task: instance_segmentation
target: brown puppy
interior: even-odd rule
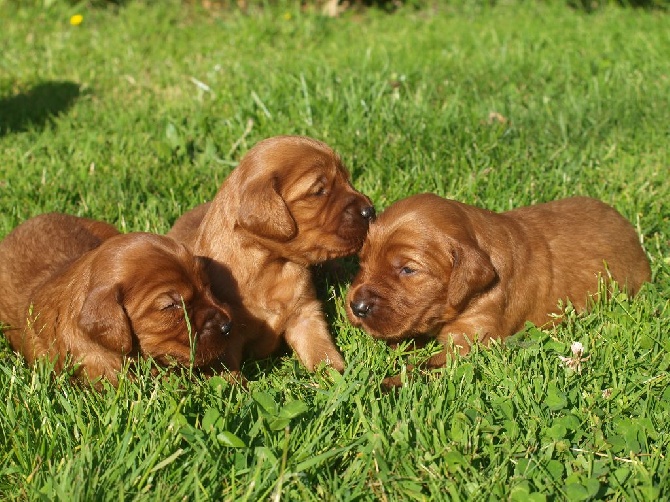
[[[209,274],[215,294],[232,306],[234,318],[245,336],[245,346],[238,346],[237,370],[244,356],[263,358],[274,353],[283,337],[309,371],[323,361],[341,372],[345,362],[331,339],[312,281],[308,266],[359,251],[367,232],[369,222],[375,214],[370,200],[351,186],[348,173],[336,153],[325,144],[311,138],[295,136],[278,136],[261,141],[250,150],[223,184],[212,202],[189,211],[178,220],[168,235],[187,244],[196,255],[210,258]]]
[[[650,267],[635,230],[616,210],[595,199],[576,197],[518,209],[499,214],[429,194],[421,194],[396,202],[383,212],[372,226],[360,255],[360,270],[347,295],[347,314],[353,324],[362,327],[374,337],[394,341],[425,334],[448,346],[453,341],[463,354],[468,352],[472,341],[506,337],[520,330],[527,320],[540,326],[559,320],[549,314],[560,314],[559,301],[569,299],[578,311],[586,309],[590,295],[597,293],[599,276],[616,280],[632,295],[650,278]],[[443,366],[447,350],[429,359],[428,366]]]
[[[72,216],[52,213],[33,218],[16,227],[0,244],[0,321],[9,325],[4,331],[13,349],[21,353],[30,364],[42,355],[56,360],[55,368],[62,371],[68,355],[79,365],[77,374],[87,381],[105,377],[114,385],[125,357],[149,356],[162,364],[177,363],[187,365],[192,361],[195,367],[209,367],[224,361],[231,330],[230,316],[227,309],[215,301],[207,285],[203,264],[183,246],[164,236],[140,233],[122,235],[111,225]],[[187,320],[182,306],[186,307]]]

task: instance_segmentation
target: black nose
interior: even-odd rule
[[[231,333],[232,327],[232,322],[224,322],[220,327],[220,331],[223,336],[227,336]]]
[[[375,208],[372,206],[367,206],[362,209],[360,213],[362,217],[369,221],[371,221],[375,219],[376,213]]]
[[[370,304],[369,304],[364,301],[353,301],[350,303],[350,307],[355,316],[359,318],[365,318],[369,313],[371,308]]]

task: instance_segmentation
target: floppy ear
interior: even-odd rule
[[[473,296],[482,291],[496,279],[497,275],[489,256],[481,249],[473,245],[456,242],[452,249],[453,267],[448,286],[447,299],[451,306],[458,307]]]
[[[240,195],[240,205],[238,215],[238,222],[241,227],[253,234],[276,241],[288,241],[297,234],[297,225],[286,204],[278,191],[278,181],[276,176],[270,179],[264,179],[260,177],[250,180],[243,186]]]
[[[129,319],[122,304],[122,294],[120,284],[97,285],[88,292],[78,319],[78,327],[90,340],[103,346],[108,349],[127,355],[133,348],[133,342],[132,331]]]

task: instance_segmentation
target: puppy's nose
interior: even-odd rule
[[[367,206],[362,209],[360,213],[363,218],[369,221],[370,221],[374,220],[376,216],[376,212],[374,207],[372,206]]]
[[[204,322],[202,325],[203,330],[215,336],[219,334],[225,337],[231,334],[232,328],[232,323],[229,317],[220,311],[212,309],[208,312]]]
[[[225,337],[226,337],[231,334],[232,326],[232,322],[228,321],[221,324],[220,329],[221,334]]]
[[[350,307],[355,316],[359,318],[365,318],[369,314],[371,309],[371,305],[364,301],[350,301]]]

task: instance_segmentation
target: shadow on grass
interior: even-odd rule
[[[69,109],[81,93],[79,84],[67,81],[52,81],[38,84],[29,90],[12,96],[0,97],[0,136],[24,131],[31,127],[41,128],[52,118]]]

